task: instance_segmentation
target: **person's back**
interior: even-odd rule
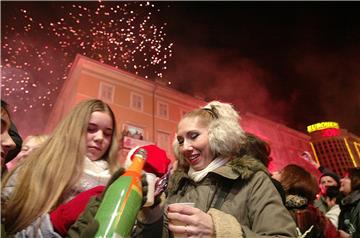
[[[339,237],[335,227],[331,224],[329,220],[325,218],[324,214],[317,208],[312,204],[304,200],[302,205],[301,201],[302,199],[296,196],[290,199],[288,195],[287,200],[287,207],[290,213],[295,221],[297,225],[298,233],[302,235],[302,237],[311,238],[332,238]],[[296,200],[292,205],[292,207],[289,206],[290,200]]]
[[[339,216],[339,220],[338,229],[343,231],[349,234],[353,237],[360,237],[360,168],[350,168],[347,173],[341,180],[341,185],[340,190],[345,197],[341,200],[340,205],[341,211]]]
[[[317,183],[316,178],[303,168],[299,166],[291,164],[284,167],[279,173],[275,173],[274,178],[279,180],[283,187],[286,193],[286,201],[285,205],[291,214],[297,225],[299,237],[314,238],[328,238],[339,237],[339,234],[336,229],[320,210],[314,206],[312,202],[319,190]]]

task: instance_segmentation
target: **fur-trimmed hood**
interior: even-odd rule
[[[266,168],[259,160],[247,155],[240,157],[233,157],[224,165],[209,173],[214,173],[228,179],[235,180],[237,179],[246,180],[250,179],[257,171],[262,171],[268,174],[268,172]],[[179,166],[170,177],[169,185],[168,190],[170,193],[178,189],[183,180],[191,180],[187,173],[190,167],[186,166]],[[184,164],[183,162],[178,164]]]

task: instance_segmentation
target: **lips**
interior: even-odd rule
[[[96,146],[88,146],[88,149],[96,150],[97,151],[101,151],[101,148]]]
[[[195,164],[200,160],[198,159],[200,156],[200,154],[196,154],[194,155],[193,155],[189,157],[188,158],[189,162],[193,164]]]

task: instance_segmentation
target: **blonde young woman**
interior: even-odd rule
[[[178,125],[174,148],[175,154],[179,162],[178,167],[171,176],[168,190],[164,215],[161,211],[161,207],[152,208],[143,208],[139,214],[135,237],[170,237],[174,234],[185,237],[296,237],[296,226],[289,213],[283,205],[280,196],[273,185],[264,165],[258,160],[247,155],[239,156],[239,150],[244,146],[245,138],[244,132],[239,124],[239,115],[230,104],[213,101],[203,108],[189,112],[182,118]],[[193,202],[194,207],[174,203]]]
[[[39,148],[29,155],[27,159],[8,174],[2,182],[2,222],[8,235],[17,233],[27,237],[36,236],[45,237],[50,234],[44,234],[36,228],[51,228],[48,213],[62,203],[69,200],[77,194],[98,185],[105,185],[111,174],[118,168],[117,159],[118,144],[117,139],[115,117],[110,107],[100,100],[93,99],[79,103],[57,127],[47,141]]]

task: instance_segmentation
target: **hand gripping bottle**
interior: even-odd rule
[[[111,238],[115,237],[120,238],[126,238],[130,236],[138,212],[141,206],[143,196],[141,184],[141,174],[146,158],[146,152],[144,149],[140,148],[135,155],[131,165],[122,176],[121,176],[110,185],[106,191],[103,199],[95,216],[95,218],[99,223],[99,228],[95,236],[98,238]]]

